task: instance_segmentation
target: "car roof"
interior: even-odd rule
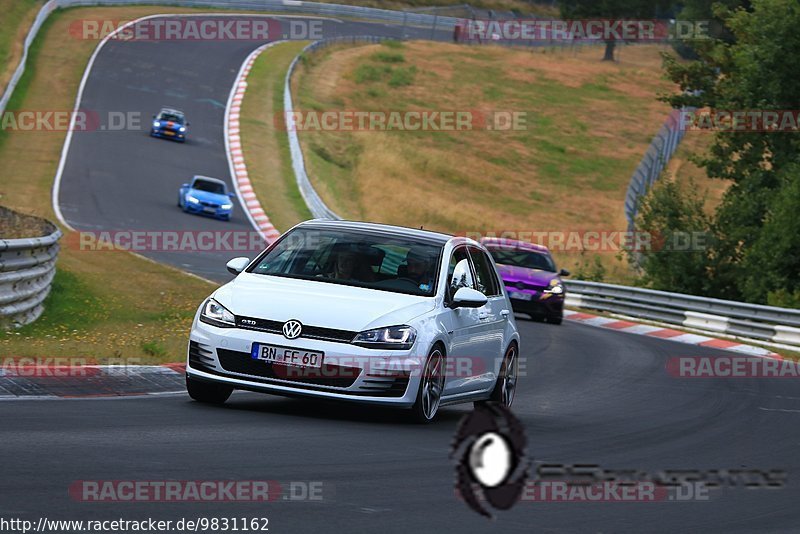
[[[547,246],[506,238],[490,237],[484,237],[479,240],[485,246],[490,245],[507,248],[515,248],[538,252],[550,253]]]
[[[198,179],[221,184],[226,186],[227,188],[227,184],[222,180],[202,175],[194,175],[192,180],[193,182]]]
[[[298,224],[298,226],[321,229],[330,229],[353,230],[367,232],[371,231],[376,232],[389,232],[395,235],[419,239],[433,243],[443,245],[455,237],[453,235],[428,230],[378,223],[358,221],[319,219],[315,219]]]
[[[166,113],[168,114],[172,114],[182,116],[186,115],[181,111],[176,109],[170,108],[163,108],[160,110],[160,114]]]

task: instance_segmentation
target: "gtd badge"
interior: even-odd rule
[[[254,320],[250,319],[241,319],[241,323],[245,325],[252,326],[254,326],[258,323]]]
[[[284,336],[288,339],[294,339],[300,336],[302,329],[302,325],[299,321],[295,320],[290,320],[283,324],[282,331]]]

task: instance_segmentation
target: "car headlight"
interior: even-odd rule
[[[187,195],[186,197],[186,201],[195,204],[199,204],[200,201],[196,198],[190,195]]]
[[[413,345],[416,339],[416,331],[413,327],[405,325],[387,327],[374,329],[361,332],[355,336],[352,342],[353,344],[367,348],[379,349],[402,350],[410,349]]]
[[[186,130],[186,128],[182,126],[182,127],[179,128],[180,133],[181,132],[185,132]]]
[[[199,317],[200,321],[214,326],[228,328],[235,327],[235,319],[232,313],[212,298],[209,298],[203,305],[201,313]]]
[[[224,204],[220,206],[222,210],[227,210],[232,208],[232,204],[228,203],[230,204]]]
[[[154,121],[153,126],[155,128],[159,128],[161,125],[159,121]]]
[[[546,293],[550,293],[558,295],[564,293],[564,289],[563,285],[559,284],[556,284],[549,288],[550,289],[545,289],[544,292]]]

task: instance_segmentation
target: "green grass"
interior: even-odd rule
[[[13,51],[15,44],[20,44],[23,37],[20,30],[24,29],[25,34],[29,26],[28,22],[33,17],[33,13],[43,5],[43,0],[0,0],[0,13],[2,13],[2,24],[0,24],[0,80],[4,90],[5,80],[16,67],[16,63]]]
[[[600,61],[596,49],[541,53],[497,47],[469,47],[408,41],[399,45],[368,45],[346,51],[321,50],[300,69],[294,85],[295,101],[300,109],[327,110],[425,110],[429,111],[468,110],[479,113],[506,112],[524,114],[525,127],[506,131],[478,129],[468,132],[426,130],[406,131],[300,131],[308,173],[326,203],[343,217],[438,229],[449,232],[515,230],[574,231],[585,230],[624,231],[623,201],[628,180],[669,109],[655,99],[659,91],[669,89],[660,74],[661,61],[657,47],[637,47],[626,52],[629,64],[607,64]],[[610,281],[626,282],[635,276],[626,264],[611,255],[602,259]],[[569,270],[578,260],[566,253],[556,257]]]
[[[400,87],[412,85],[417,71],[415,65],[407,68],[398,67],[392,70],[391,75],[388,81],[388,85],[392,87]]]
[[[43,40],[37,37],[30,46],[26,63],[26,67],[15,88],[13,93],[7,104],[6,111],[12,111],[22,109],[27,93],[29,87],[35,75],[37,60],[42,50]],[[14,32],[7,29],[5,20],[0,26],[0,52],[2,52],[2,41],[13,37]],[[56,15],[51,15],[42,25],[40,29],[39,35],[44,35],[52,26]],[[0,145],[1,147],[9,133],[8,131],[0,129]],[[29,0],[21,3],[38,4],[38,2],[32,2]],[[7,41],[6,45],[10,47],[11,43]],[[0,92],[5,90],[4,86]],[[8,53],[7,49],[6,58]]]
[[[394,52],[379,51],[372,55],[373,60],[385,63],[403,63],[405,59],[404,55],[400,53]]]
[[[63,269],[57,269],[52,285],[50,293],[45,301],[45,310],[39,319],[35,322],[17,329],[12,333],[0,332],[0,338],[7,337],[11,335],[38,336],[55,333],[61,331],[78,331],[87,329],[95,322],[105,320],[109,317],[110,311],[101,298],[94,294],[88,285],[82,282],[80,278],[73,273]]]

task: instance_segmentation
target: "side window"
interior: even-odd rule
[[[471,246],[469,250],[475,270],[477,286],[478,290],[488,297],[496,296],[500,293],[496,277],[491,262],[484,252]]]
[[[476,288],[469,261],[466,249],[462,247],[455,250],[451,257],[448,269],[449,290],[451,297],[460,287],[468,287],[474,289]]]

